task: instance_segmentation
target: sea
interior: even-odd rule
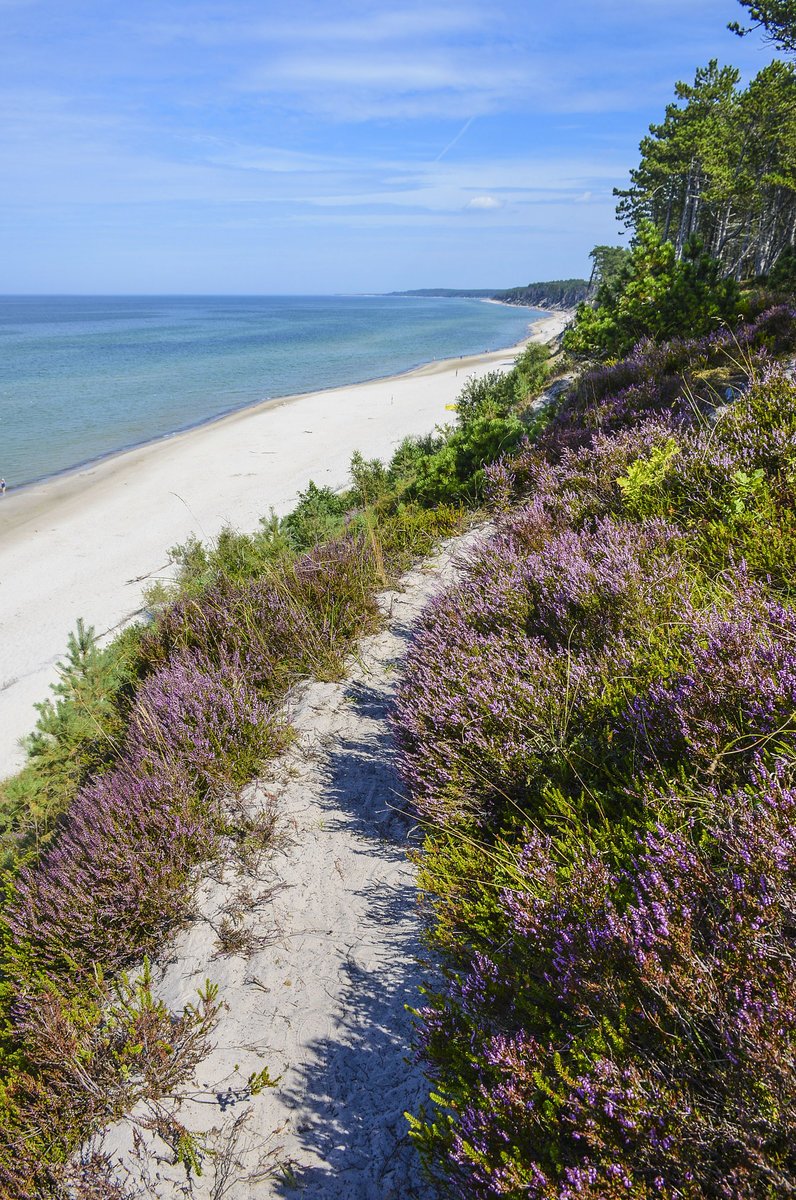
[[[163,438],[260,401],[395,375],[431,361],[514,345],[527,335],[529,323],[545,314],[535,310],[468,299],[389,296],[265,296],[261,297],[137,296],[0,296],[0,473],[11,490],[128,448]]]

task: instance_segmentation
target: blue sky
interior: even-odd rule
[[[590,247],[620,241],[611,188],[625,184],[648,124],[661,118],[676,82],[713,57],[736,64],[748,79],[774,56],[756,35],[740,41],[725,28],[744,14],[736,0],[383,0],[378,3],[305,0],[178,0],[0,0],[0,264],[0,293],[313,293],[381,291],[427,286],[498,287],[587,273]]]

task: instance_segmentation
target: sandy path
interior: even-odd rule
[[[167,565],[167,550],[194,534],[203,539],[213,538],[224,524],[250,531],[271,506],[283,516],[310,480],[339,489],[347,484],[351,454],[358,448],[368,457],[388,458],[405,435],[425,433],[453,418],[445,408],[455,400],[468,376],[511,367],[517,350],[511,348],[476,357],[436,362],[401,376],[256,406],[184,434],[101,461],[85,469],[6,496],[0,503],[0,778],[18,769],[24,759],[16,741],[31,730],[37,717],[33,705],[46,696],[79,616],[101,633],[113,629],[140,611],[142,583]],[[533,323],[533,338],[548,341],[566,324],[568,313],[557,313]]]
[[[421,966],[414,874],[405,852],[416,836],[400,808],[400,784],[394,770],[386,716],[413,621],[435,593],[450,585],[458,572],[457,560],[483,536],[484,529],[447,542],[433,557],[404,577],[401,590],[382,594],[385,629],[361,642],[345,682],[302,684],[290,700],[298,741],[270,779],[261,780],[248,799],[252,804],[266,795],[275,805],[291,844],[273,855],[255,879],[229,872],[223,881],[207,880],[201,891],[200,918],[180,935],[156,991],[175,1009],[192,1000],[207,977],[218,983],[226,1006],[214,1036],[216,1047],[200,1067],[197,1088],[185,1098],[179,1117],[191,1130],[209,1133],[220,1154],[187,1192],[184,1171],[163,1142],[147,1134],[145,1152],[133,1156],[130,1125],[116,1126],[106,1137],[104,1149],[125,1164],[144,1195],[169,1200],[189,1194],[200,1200],[245,1200],[249,1197],[319,1200],[431,1200],[435,1193],[422,1179],[403,1113],[425,1101],[429,1088],[418,1068],[404,1059],[410,1052],[410,1019],[405,1006],[420,1004],[419,987],[429,979],[430,968]],[[238,954],[218,954],[218,931],[242,885],[269,899],[242,915],[238,928],[251,944]],[[264,1066],[283,1077],[276,1089],[251,1097],[234,1087]]]

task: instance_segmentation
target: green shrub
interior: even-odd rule
[[[170,557],[177,570],[174,582],[171,586],[159,583],[145,590],[145,598],[154,611],[159,611],[170,599],[189,594],[198,596],[222,579],[240,582],[254,578],[280,557],[290,551],[291,544],[282,528],[282,524],[271,509],[270,515],[260,519],[261,530],[251,535],[237,531],[228,526],[223,527],[215,541],[206,545],[191,535],[186,542],[171,549]]]
[[[437,453],[418,460],[414,482],[410,490],[411,497],[422,506],[455,501],[478,501],[483,493],[483,467],[516,447],[526,430],[519,418],[512,414],[502,418],[476,416],[463,428],[452,433],[445,444]]]
[[[519,403],[535,397],[542,388],[548,377],[550,369],[550,353],[547,345],[531,342],[516,359],[514,371],[512,372],[513,380],[514,400]]]
[[[634,519],[660,515],[659,491],[662,483],[673,467],[673,461],[680,452],[679,444],[671,437],[663,446],[654,448],[649,459],[639,459],[630,465],[626,476],[620,477],[616,481],[621,490],[625,509]]]
[[[535,396],[542,387],[549,373],[549,351],[548,346],[530,342],[516,359],[513,369],[508,374],[494,371],[481,378],[471,378],[467,380],[457,401],[458,422],[461,429],[465,429],[479,418],[494,419],[505,417],[514,406],[522,403]]]
[[[514,401],[514,380],[508,375],[498,371],[493,371],[480,378],[472,377],[466,381],[456,403],[460,429],[465,429],[477,419],[481,418],[492,419],[505,416]]]
[[[350,502],[349,507],[368,507],[377,503],[388,495],[391,483],[390,472],[379,459],[365,460],[361,453],[355,452],[351,460],[350,469],[353,485],[346,498]]]
[[[652,224],[641,222],[630,257],[611,281],[599,287],[594,305],[584,304],[578,308],[575,326],[564,335],[564,348],[576,357],[603,359],[628,354],[636,343],[645,338],[657,340],[681,336],[696,337],[711,332],[722,323],[736,320],[740,310],[740,291],[732,280],[722,280],[720,264],[708,256],[697,239],[690,238],[681,261],[677,261],[673,244],[664,241]]]
[[[327,486],[320,488],[311,480],[306,492],[299,492],[299,501],[295,508],[281,523],[280,530],[297,551],[310,549],[327,539],[336,535],[342,526],[345,514],[349,507],[347,499],[340,496]]]
[[[0,785],[3,842],[18,854],[43,848],[50,839],[55,822],[68,807],[80,784],[91,774],[104,768],[116,755],[124,729],[125,708],[133,687],[132,654],[140,632],[131,631],[104,649],[98,648],[94,630],[78,619],[76,632],[69,634],[66,660],[58,664],[59,680],[50,687],[55,697],[36,704],[39,715],[34,731],[22,742],[28,757],[23,772]]]

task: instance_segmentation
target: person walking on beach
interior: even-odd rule
[[[6,484],[4,479],[0,479],[0,496],[4,496],[6,489]]]

